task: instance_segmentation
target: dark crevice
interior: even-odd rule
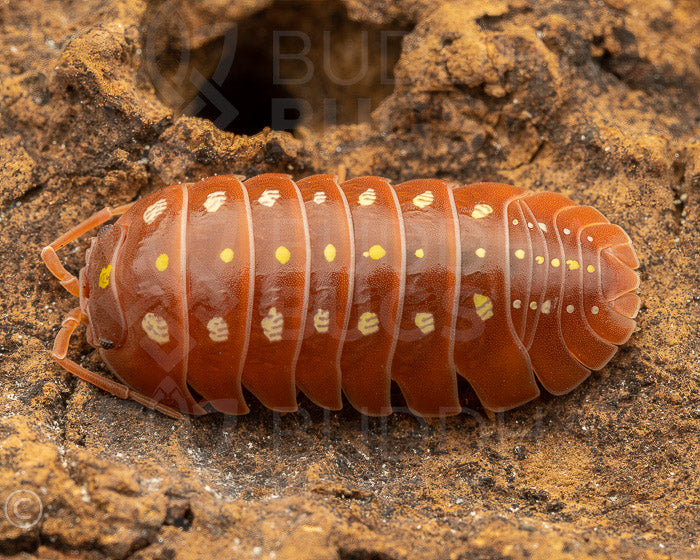
[[[405,26],[383,26],[353,21],[349,18],[344,4],[337,0],[322,3],[299,0],[295,2],[279,2],[231,25],[228,30],[194,49],[188,49],[183,38],[173,34],[179,29],[165,17],[157,21],[144,23],[144,40],[156,45],[153,60],[147,63],[146,71],[160,98],[179,113],[208,119],[221,129],[240,134],[254,134],[266,127],[278,130],[292,131],[303,125],[316,131],[338,124],[354,124],[369,121],[370,113],[394,90],[393,69],[399,58],[403,35],[410,30]]]

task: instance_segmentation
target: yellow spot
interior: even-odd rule
[[[476,249],[475,254],[480,258],[484,258],[486,254],[486,253],[485,249],[480,247]]]
[[[536,256],[535,260],[537,264],[543,264],[545,259],[541,256]]]
[[[313,320],[314,327],[317,332],[321,334],[327,333],[329,329],[330,321],[330,312],[326,310],[319,308],[314,315]]]
[[[493,213],[493,209],[490,205],[486,204],[477,204],[471,214],[471,218],[478,219],[483,218]]]
[[[374,245],[367,251],[363,252],[363,256],[372,258],[374,260],[378,260],[382,258],[386,255],[386,251],[379,245]]]
[[[587,272],[592,273],[595,271],[595,267],[592,265],[588,265],[587,268]]]
[[[324,249],[324,256],[327,261],[330,262],[334,261],[334,260],[336,256],[336,249],[334,245],[332,244],[328,244]]]
[[[533,301],[530,303],[530,307],[532,310],[536,310],[538,305],[537,306],[537,302]]]
[[[424,251],[422,248],[418,248],[414,253],[417,258],[423,258],[424,256]]]
[[[415,323],[422,333],[423,334],[428,334],[435,330],[434,319],[433,315],[430,313],[421,312],[416,314],[414,320]]]
[[[559,259],[558,258],[554,258],[553,260],[552,258],[551,265],[555,268],[560,266],[561,263]]]
[[[169,342],[169,335],[167,322],[161,317],[152,313],[148,313],[144,316],[141,324],[142,328],[149,338],[160,344],[164,344]]]
[[[227,263],[231,262],[234,256],[234,252],[233,250],[229,248],[225,248],[225,249],[221,251],[220,255],[219,255],[221,260],[225,263]]]
[[[291,254],[289,250],[285,246],[281,246],[276,249],[275,254],[276,259],[282,264],[286,264],[290,260]]]
[[[362,334],[366,336],[375,333],[379,331],[379,322],[378,318],[376,314],[371,312],[366,312],[361,315],[359,319],[357,328]]]
[[[519,220],[515,219],[513,219],[512,222],[512,224],[517,226],[519,224]]]
[[[579,261],[573,260],[567,260],[566,263],[569,267],[570,270],[575,270],[581,267],[580,266],[578,262]]]
[[[519,249],[515,251],[515,256],[519,259],[524,259],[525,255],[525,251],[521,249]]]
[[[169,262],[169,258],[167,254],[163,253],[158,256],[155,262],[155,266],[159,271],[163,271],[167,269]]]
[[[493,307],[491,299],[484,295],[480,294],[474,294],[473,299],[475,305],[476,311],[482,321],[485,321],[493,316]]]
[[[109,283],[109,279],[111,272],[111,265],[107,265],[107,266],[102,268],[99,279],[99,287],[103,289],[107,287]]]
[[[261,320],[261,326],[263,330],[263,333],[270,342],[274,342],[282,340],[282,336],[284,323],[284,318],[282,313],[278,312],[275,307],[271,307],[267,315]]]

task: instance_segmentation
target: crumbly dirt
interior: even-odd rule
[[[0,556],[11,558],[96,559],[247,558],[369,560],[399,559],[700,558],[698,298],[700,163],[700,18],[695,0],[470,1],[454,2],[344,0],[344,4],[198,1],[5,0],[0,5]],[[478,408],[457,417],[425,423],[401,412],[387,419],[365,419],[351,409],[329,414],[303,400],[300,414],[279,416],[257,406],[241,419],[215,415],[178,422],[108,395],[62,372],[47,353],[63,317],[76,303],[47,272],[38,258],[41,247],[101,207],[123,204],[167,184],[223,173],[287,172],[296,177],[338,169],[341,164],[354,176],[373,173],[396,181],[424,176],[467,182],[494,180],[561,192],[579,202],[594,205],[629,232],[642,263],[640,328],[610,364],[566,397],[544,397],[517,410],[487,420]],[[308,38],[314,73],[306,82],[271,89],[259,69],[274,59],[268,40],[274,30],[298,30]],[[275,97],[301,97],[314,110],[290,131],[268,129],[260,110]],[[227,49],[225,39],[239,22],[241,43],[237,79],[213,78]],[[104,371],[80,330],[70,352],[87,366]],[[337,76],[353,76],[361,62],[364,29],[372,48],[363,78],[339,86]],[[87,238],[61,252],[72,271],[82,266]],[[213,91],[241,111],[241,120],[218,119],[216,108],[227,106]],[[388,31],[402,36],[379,56],[375,46]],[[342,36],[342,45],[323,50],[324,29]],[[337,99],[337,113],[326,119],[319,105],[326,98]],[[382,64],[394,72],[388,87]],[[327,55],[335,78],[323,66]]]

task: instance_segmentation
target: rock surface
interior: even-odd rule
[[[258,0],[185,2],[10,0],[0,7],[0,458],[0,554],[12,558],[166,559],[177,558],[305,558],[351,560],[415,558],[699,558],[700,478],[698,474],[700,413],[698,227],[700,189],[699,16],[694,0],[632,0],[440,2],[346,0],[341,4],[287,6]],[[211,416],[178,422],[112,397],[62,372],[47,354],[63,316],[76,304],[41,265],[39,250],[73,224],[106,205],[118,206],[170,183],[221,173],[287,172],[297,177],[336,169],[341,164],[354,176],[373,173],[396,181],[428,175],[461,181],[498,180],[536,189],[551,189],[596,207],[629,232],[641,260],[643,306],[637,332],[610,365],[567,396],[543,398],[489,421],[479,411],[425,424],[406,414],[367,420],[349,408],[329,414],[302,400],[302,414],[279,416],[256,406],[246,418]],[[263,83],[255,61],[271,61],[271,31],[300,30],[308,39],[315,72],[303,85],[288,83],[281,95]],[[259,107],[279,96],[306,98],[314,111],[292,133],[266,128]],[[239,31],[238,81],[229,84],[217,74],[232,28]],[[364,29],[372,46],[388,36],[383,58],[372,47],[363,78],[339,85],[337,76],[353,76],[361,61]],[[99,372],[100,361],[79,332],[70,351]],[[241,134],[236,122],[215,121],[228,99],[255,133]],[[86,239],[61,252],[72,271],[81,268]],[[342,37],[341,45],[324,49],[322,29]],[[339,109],[327,118],[317,104],[331,96]]]

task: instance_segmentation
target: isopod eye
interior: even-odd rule
[[[99,339],[100,344],[102,348],[107,349],[112,349],[114,346],[114,342],[113,342],[109,340]]]
[[[101,227],[98,232],[98,237],[100,237],[107,232],[113,227],[113,224],[108,224]]]

